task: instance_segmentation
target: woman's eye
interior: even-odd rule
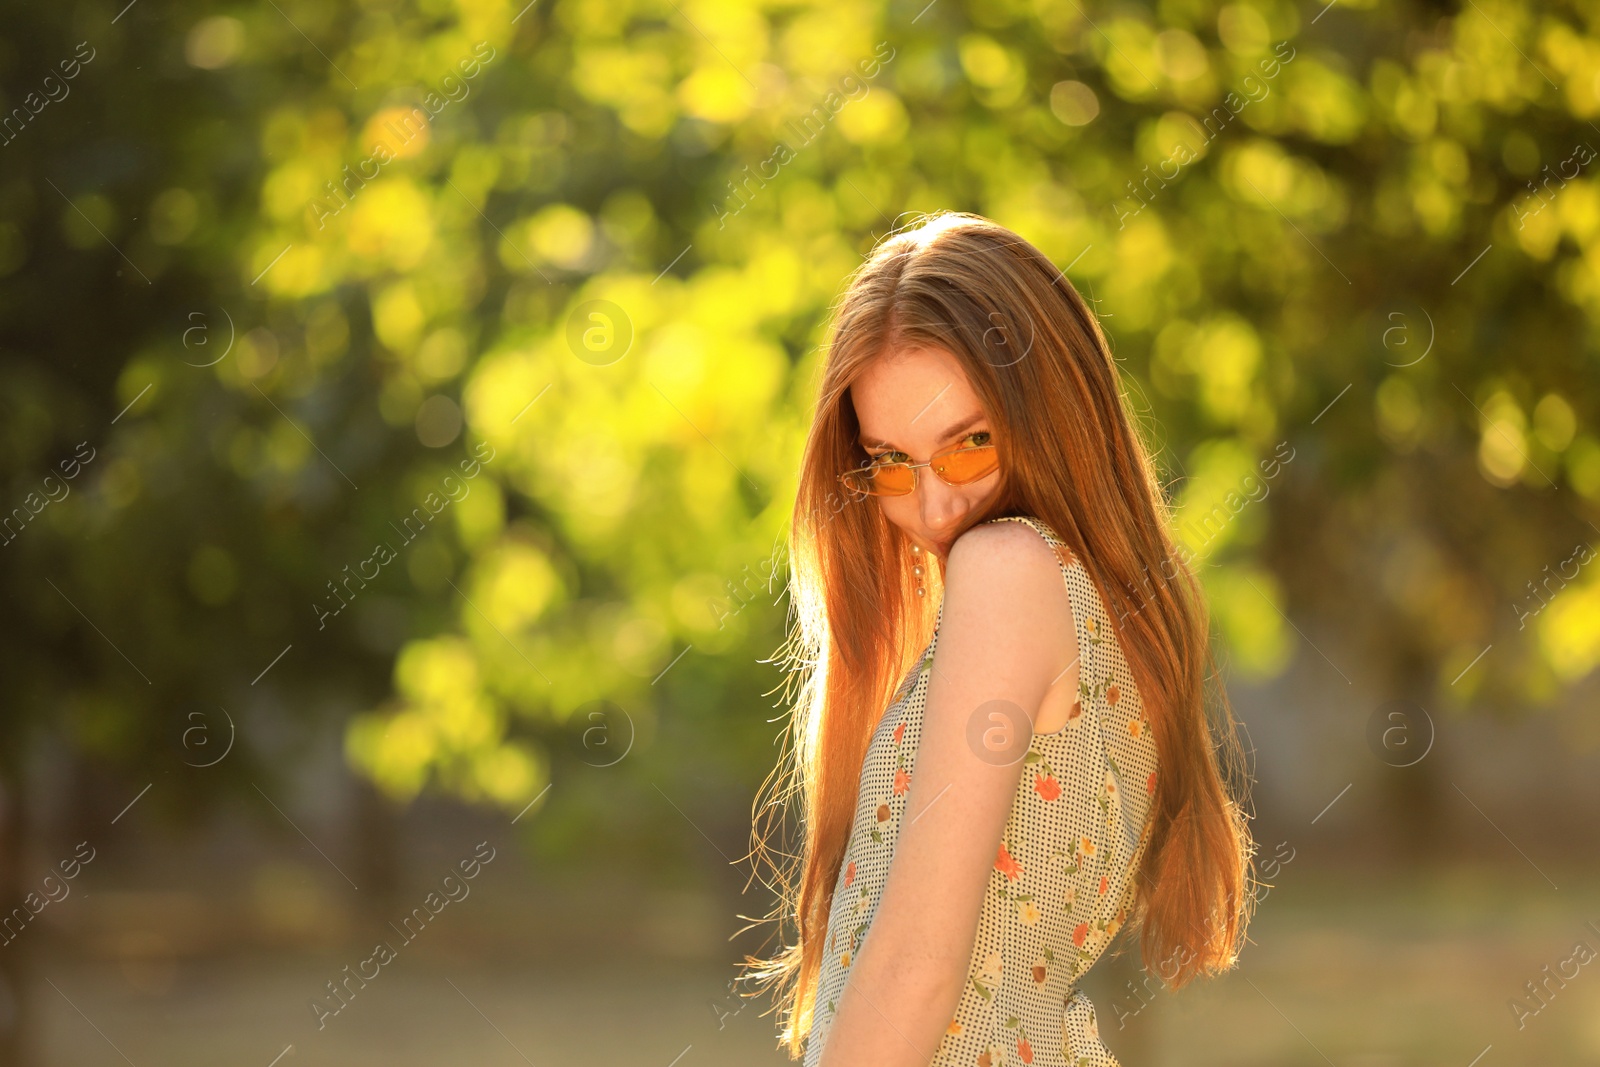
[[[880,465],[888,463],[903,462],[909,460],[905,454],[898,452],[890,451],[869,456],[869,465]]]
[[[980,431],[969,435],[963,440],[963,447],[980,447],[991,443],[991,431]]]

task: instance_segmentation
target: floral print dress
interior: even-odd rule
[[[1048,526],[1036,518],[1012,516],[994,521],[1024,521],[1050,544],[1059,561],[1074,616],[1080,655],[1078,696],[1066,725],[1052,734],[1034,734],[986,889],[965,987],[930,1067],[1001,1067],[1018,1063],[1073,1067],[1120,1067],[1099,1037],[1094,1007],[1076,986],[1123,925],[1134,902],[1136,873],[1148,838],[1148,819],[1157,776],[1156,751],[1138,692],[1097,589],[1084,566]],[[815,1011],[805,1050],[804,1067],[816,1067],[853,963],[870,927],[892,861],[915,765],[938,627],[931,641],[881,719],[864,760],[857,809],[831,906]]]

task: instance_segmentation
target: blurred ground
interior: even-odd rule
[[[651,1067],[783,1063],[764,1004],[738,1005],[725,991],[730,969],[714,959],[639,953],[638,944],[606,935],[634,927],[600,921],[616,901],[596,898],[593,913],[577,900],[517,916],[502,897],[475,911],[463,901],[456,930],[425,947],[420,938],[318,1033],[306,1001],[360,949],[172,961],[169,974],[122,960],[86,959],[42,965],[38,1000],[46,1065],[217,1065],[321,1064],[396,1067],[467,1063],[487,1067],[573,1063]],[[1519,1031],[1508,1003],[1548,965],[1556,970],[1580,940],[1599,948],[1600,885],[1591,872],[1546,868],[1557,890],[1519,861],[1495,869],[1443,868],[1422,877],[1389,878],[1313,868],[1303,863],[1289,866],[1261,906],[1241,969],[1222,980],[1140,1002],[1103,960],[1088,984],[1107,1042],[1128,1067],[1195,1065],[1385,1067],[1539,1064],[1559,1067],[1600,1062],[1600,966],[1580,968]],[[681,926],[691,941],[703,937],[702,921],[686,912]],[[706,954],[720,951],[720,936],[698,942]],[[582,931],[588,949],[574,950],[573,933]],[[563,945],[557,954],[540,954],[540,943]],[[499,934],[502,951],[482,951]]]

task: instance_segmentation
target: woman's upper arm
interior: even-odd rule
[[[946,567],[945,600],[905,818],[870,939],[882,935],[877,950],[892,949],[900,967],[922,969],[915,977],[960,995],[990,871],[994,866],[1044,694],[1069,664],[1074,621],[1056,555],[1039,535],[1021,523],[994,523],[974,528],[954,543]]]

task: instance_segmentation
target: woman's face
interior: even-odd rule
[[[958,360],[943,349],[913,349],[894,352],[872,362],[851,385],[850,394],[861,429],[860,443],[874,461],[925,463],[935,453],[952,448],[993,443],[989,421]],[[873,497],[887,519],[923,549],[944,559],[970,513],[979,513],[1001,485],[999,470],[965,486],[949,486],[924,467],[916,469],[916,489],[909,495]]]

